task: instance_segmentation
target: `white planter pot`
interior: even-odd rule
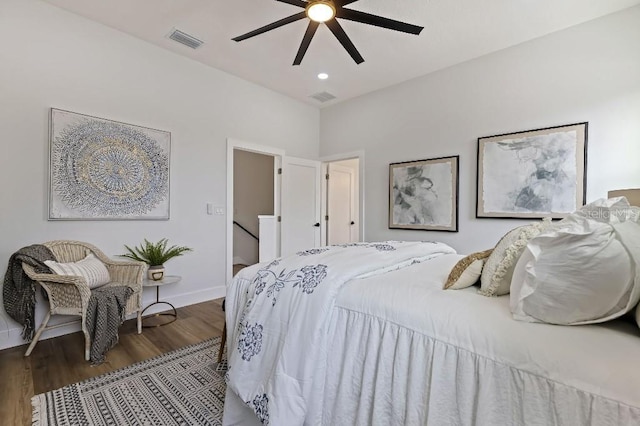
[[[149,266],[147,273],[148,277],[149,280],[158,281],[163,279],[164,275],[164,271],[165,269],[163,265],[151,265],[153,266]]]

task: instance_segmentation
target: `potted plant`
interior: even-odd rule
[[[186,252],[193,250],[189,247],[173,245],[167,248],[168,240],[164,238],[154,244],[145,238],[143,243],[138,247],[133,247],[125,246],[128,253],[119,256],[143,262],[149,265],[148,272],[148,278],[152,280],[162,280],[164,273],[164,263],[174,257],[180,256]]]

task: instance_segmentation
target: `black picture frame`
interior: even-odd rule
[[[588,122],[577,123],[478,138],[477,169],[476,218],[534,219],[547,217],[561,219],[584,205],[586,197],[586,187]]]
[[[453,156],[394,163],[389,164],[389,229],[395,229],[458,232],[459,161],[459,156]]]

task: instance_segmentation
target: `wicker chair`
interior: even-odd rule
[[[23,263],[22,268],[30,278],[40,284],[47,294],[49,302],[49,310],[36,333],[24,356],[29,356],[44,331],[68,324],[68,322],[47,327],[51,316],[55,314],[80,316],[82,330],[85,337],[85,359],[90,360],[90,337],[86,328],[86,313],[91,291],[84,278],[77,276],[66,276],[54,274],[37,274],[31,266]],[[137,313],[137,330],[139,335],[142,330],[141,314],[142,308],[142,281],[145,267],[143,263],[132,261],[114,261],[93,245],[87,243],[75,241],[60,240],[47,242],[42,244],[51,250],[57,261],[63,263],[76,262],[85,258],[90,252],[106,265],[112,281],[104,286],[127,285],[133,288],[134,292],[127,301],[126,314]]]

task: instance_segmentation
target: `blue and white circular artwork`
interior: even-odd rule
[[[168,152],[141,128],[107,120],[86,118],[71,122],[59,129],[52,142],[51,151],[51,181],[53,194],[61,205],[56,211],[70,211],[82,218],[131,218],[144,217],[166,201],[168,207],[169,171]]]

